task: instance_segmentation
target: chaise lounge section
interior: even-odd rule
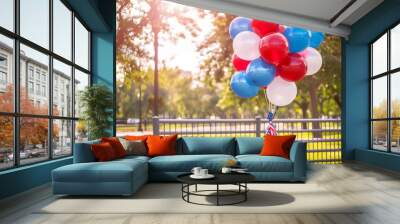
[[[263,138],[246,137],[236,138],[183,137],[177,140],[176,149],[177,155],[159,156],[151,158],[146,156],[128,156],[121,159],[105,162],[97,162],[91,150],[91,144],[95,144],[100,141],[94,141],[75,144],[74,163],[69,165],[58,168],[52,171],[53,181],[53,194],[82,195],[132,195],[143,185],[148,182],[176,181],[176,177],[181,174],[190,172],[192,168],[198,166],[206,168],[213,172],[217,172],[231,160],[236,160],[241,167],[246,169],[256,177],[256,181],[263,182],[304,182],[306,178],[306,144],[301,142],[295,142],[292,146],[290,153],[290,159],[274,156],[264,156],[258,155],[263,145]]]
[[[90,148],[91,144],[99,143],[101,141],[91,141],[93,142],[79,143],[75,144],[74,159],[74,163],[53,170],[52,177],[53,193],[56,194],[79,195],[132,195],[142,186],[148,181],[148,162],[149,158],[145,156],[128,156],[124,158],[116,160],[104,162],[96,162],[95,158]]]

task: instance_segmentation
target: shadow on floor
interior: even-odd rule
[[[289,204],[295,201],[295,199],[292,195],[284,193],[273,191],[249,190],[247,201],[246,201],[235,206],[250,207],[275,206]],[[230,203],[241,200],[243,196],[236,196],[220,197],[220,203],[224,204],[226,203]],[[216,193],[212,193],[207,197],[206,201],[211,204],[216,204]]]

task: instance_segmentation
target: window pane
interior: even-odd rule
[[[80,22],[76,17],[75,20],[75,63],[83,67],[84,68],[89,69],[89,33],[86,29]]]
[[[25,164],[37,162],[43,160],[49,159],[48,146],[48,119],[39,118],[21,117],[20,120],[20,163]]]
[[[53,0],[53,18],[54,16],[53,23],[53,51],[58,54],[70,60],[71,60],[71,51],[72,27],[71,20],[72,16],[72,12],[59,0]]]
[[[0,3],[0,26],[9,30],[12,31],[14,30],[13,26],[14,22],[13,24],[14,11],[13,0],[1,0]]]
[[[372,124],[372,129],[373,149],[385,151],[387,151],[387,121],[373,121]]]
[[[49,0],[20,0],[20,32],[22,36],[39,45],[43,47],[48,48],[49,44]]]
[[[72,121],[70,120],[53,120],[53,131],[52,135],[53,141],[53,155],[54,157],[58,157],[72,154]]]
[[[5,168],[12,167],[14,162],[13,145],[13,118],[9,116],[0,116],[0,166],[0,170]]]
[[[387,76],[376,79],[374,79],[372,85],[373,90],[372,95],[373,100],[372,98],[373,104],[372,102],[373,108],[373,118],[386,118],[387,116]]]
[[[387,34],[385,34],[375,42],[372,46],[373,50],[372,54],[372,60],[373,76],[380,74],[387,71]]]
[[[75,143],[79,142],[83,142],[88,140],[88,131],[86,123],[84,120],[77,120],[79,121],[75,121]]]
[[[391,121],[391,151],[393,152],[400,153],[400,120],[395,120]]]
[[[399,89],[400,83],[400,72],[396,73],[391,75],[391,116],[394,117],[400,117],[400,93]]]
[[[14,84],[13,61],[13,40],[2,35],[0,35],[0,112],[13,112],[14,102]]]
[[[53,62],[53,93],[52,91],[53,97],[53,114],[57,116],[72,117],[72,83],[71,66],[65,64],[59,61],[54,59]]]
[[[75,117],[79,117],[81,113],[80,100],[80,96],[82,91],[88,86],[89,86],[89,75],[80,71],[81,70],[75,69]]]
[[[391,30],[391,69],[394,69],[400,67],[400,24]]]
[[[48,63],[49,59],[48,56],[21,44],[20,83],[21,81],[20,98],[20,109],[22,113],[29,114],[39,114],[43,115],[48,114],[49,95],[48,92]]]

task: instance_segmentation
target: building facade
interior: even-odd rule
[[[56,69],[53,69],[53,85],[52,94],[49,94],[49,79],[50,79],[48,66],[32,58],[26,56],[24,52],[21,50],[20,59],[20,85],[21,93],[25,92],[32,106],[35,108],[49,109],[49,96],[53,95],[53,114],[62,117],[70,117],[72,113],[72,79],[71,75]],[[14,60],[12,47],[0,41],[0,95],[10,91],[8,87],[10,86],[14,86],[13,60]],[[60,120],[60,122],[67,122],[64,124],[57,124],[59,133],[57,137],[58,140],[53,138],[55,146],[64,142],[71,142],[71,129],[71,125],[72,123],[65,120]]]

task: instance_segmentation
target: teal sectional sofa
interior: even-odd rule
[[[105,162],[96,162],[90,148],[91,144],[99,142],[95,141],[75,144],[74,157],[74,163],[66,166],[60,167],[52,171],[53,194],[82,195],[132,195],[143,185],[149,181],[154,182],[175,181],[178,175],[189,172],[194,167],[199,166],[208,169],[212,172],[218,172],[230,160],[236,160],[241,167],[246,169],[256,177],[256,181],[263,182],[304,182],[306,178],[307,163],[306,158],[306,144],[302,142],[295,142],[291,148],[290,159],[272,156],[258,156],[263,145],[263,138],[246,137],[230,138],[186,137],[177,139],[177,155],[152,157],[140,156],[128,156],[121,159]]]

